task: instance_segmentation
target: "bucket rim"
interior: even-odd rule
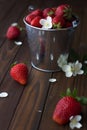
[[[25,20],[26,16],[23,18],[23,22],[26,23],[24,24],[30,27],[31,28],[41,31],[60,31],[64,30],[62,31],[67,30],[71,30],[77,27],[78,27],[79,23],[81,22],[79,20],[76,16],[77,21],[76,19],[77,25],[78,26],[73,27],[62,28],[58,29],[48,29],[40,28],[33,26],[26,22],[28,21]]]

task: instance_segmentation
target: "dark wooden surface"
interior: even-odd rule
[[[80,19],[80,23],[79,27],[76,31],[75,36],[73,42],[73,48],[81,55],[85,54],[87,51],[87,4],[86,0],[81,0],[83,1],[77,0],[43,0],[45,1],[37,0],[0,0],[0,92],[6,91],[10,95],[6,98],[0,98],[0,130],[66,130],[64,129],[69,130],[70,129],[68,125],[61,126],[55,123],[52,119],[52,115],[56,104],[60,98],[60,93],[64,91],[69,87],[72,89],[75,87],[79,90],[78,91],[79,96],[87,96],[87,76],[79,76],[68,78],[66,78],[63,72],[51,73],[46,73],[38,71],[32,68],[30,64],[30,55],[27,41],[27,37],[25,31],[20,36],[19,40],[23,42],[23,46],[18,46],[14,44],[14,41],[10,41],[5,37],[6,31],[10,24],[14,22],[18,22],[21,26],[24,26],[23,19],[23,17],[27,14],[29,5],[33,5],[36,8],[44,8],[50,6],[56,6],[63,3],[68,3],[72,5],[73,9],[78,15]],[[26,62],[28,66],[30,74],[29,75],[28,83],[26,86],[22,86],[13,80],[12,79],[9,74],[10,66],[14,61],[22,62]],[[86,130],[87,128],[87,106],[83,106],[82,109],[83,117],[82,122],[83,126],[80,130]],[[53,83],[49,83],[49,78],[52,78],[50,77],[56,78],[57,82]]]

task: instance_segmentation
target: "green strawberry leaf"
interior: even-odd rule
[[[75,87],[72,93],[72,96],[75,97],[77,96],[77,89]]]
[[[66,96],[72,96],[72,94],[70,88],[68,88],[66,92]]]
[[[66,93],[62,93],[62,97],[67,96],[71,96],[75,98],[76,96],[77,98],[77,89],[75,87],[74,89],[71,93],[70,87],[69,89],[68,87]]]
[[[15,61],[15,62],[11,64],[10,68],[11,68],[19,62],[17,61]]]
[[[48,12],[48,14],[49,16],[55,14],[53,13],[55,12],[52,11]]]
[[[85,97],[76,97],[77,101],[78,101],[82,104],[87,105],[87,98]]]
[[[82,97],[77,96],[77,89],[75,87],[74,89],[71,93],[71,91],[69,87],[66,92],[67,93],[62,93],[61,97],[70,96],[74,98],[79,102],[84,105],[86,105],[87,103],[87,98],[82,96]]]

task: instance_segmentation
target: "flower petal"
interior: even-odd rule
[[[55,78],[51,78],[50,77],[49,82],[56,82],[56,79]]]
[[[8,95],[8,93],[6,92],[1,92],[0,95],[1,98],[9,96]]]
[[[52,22],[52,18],[49,16],[48,15],[47,20],[48,22]]]
[[[83,62],[85,63],[86,64],[87,64],[87,60]]]
[[[71,77],[72,76],[72,72],[67,72],[65,73],[66,77]]]
[[[83,74],[84,72],[85,71],[81,70],[77,73],[79,74]]]
[[[13,26],[18,26],[18,23],[15,22],[15,23],[10,24]]]
[[[71,122],[70,121],[69,125],[71,129],[74,129],[75,127],[75,125]]]
[[[66,72],[71,72],[71,66],[69,65],[64,65],[62,68],[63,71]]]
[[[44,25],[46,21],[45,19],[41,19],[40,22],[41,25]]]
[[[19,46],[23,44],[22,43],[21,41],[15,41],[14,43]]]
[[[76,121],[80,121],[82,118],[82,116],[80,115],[76,115],[75,117]]]
[[[78,122],[75,127],[77,128],[81,128],[82,126],[82,124]]]

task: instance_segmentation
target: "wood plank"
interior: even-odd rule
[[[21,18],[25,10],[29,9],[28,8],[29,3],[28,0],[22,1],[21,3],[21,0],[17,0],[19,1],[15,1],[15,5],[14,2],[12,6],[11,4],[11,7],[7,6],[9,8],[7,9],[12,8],[8,11],[10,12],[6,12],[6,9],[4,12],[6,13],[2,13],[2,15],[5,17],[1,20],[0,24],[1,22],[0,27],[0,35],[1,33],[0,37],[1,41],[0,39],[0,46],[3,45],[3,43],[2,45],[4,38],[5,40],[5,35],[8,28],[12,23],[17,22],[18,22],[19,18]],[[5,9],[5,4],[4,7]]]
[[[65,91],[67,91],[65,90],[69,87],[70,87],[72,91],[74,87],[76,87],[78,91],[78,95],[81,96],[85,96],[87,97],[86,85],[87,83],[87,77],[85,76],[80,76],[69,78],[65,78],[64,74],[63,73],[59,74],[57,73],[56,75],[55,73],[53,77],[56,77],[57,81],[58,82],[51,85],[47,100],[46,105],[45,104],[43,115],[41,120],[40,125],[38,129],[39,130],[45,130],[43,129],[48,130],[46,129],[53,130],[59,130],[57,129],[62,130],[67,129],[67,130],[71,129],[69,128],[69,124],[63,125],[62,126],[54,122],[52,118],[53,113],[56,105],[60,98],[61,93]],[[83,130],[83,129],[86,130],[87,126],[86,120],[87,122],[87,117],[85,111],[86,113],[86,106],[83,106],[82,108],[82,112],[84,115],[83,117],[82,115],[83,121],[83,127],[80,129]],[[85,88],[85,93],[84,91]]]
[[[8,91],[9,96],[7,98],[1,99],[0,97],[0,118],[1,116],[0,121],[0,129],[3,130],[7,130],[9,126],[11,120],[15,112],[17,106],[19,102],[22,95],[24,89],[28,87],[28,83],[26,86],[23,86],[18,83],[11,78],[9,72],[10,68],[10,64],[14,62],[15,61],[27,63],[27,65],[29,69],[30,72],[31,66],[29,64],[29,49],[27,45],[26,41],[25,41],[19,50],[21,51],[18,52],[18,56],[15,57],[15,55],[13,59],[9,59],[11,60],[10,63],[4,65],[4,62],[3,65],[5,70],[5,74],[3,78],[4,79],[1,83],[0,88],[0,92],[6,91],[7,93]],[[1,72],[4,73],[4,70]],[[13,53],[16,53],[13,51],[12,49]],[[6,74],[6,70],[7,68],[7,72]],[[10,51],[12,50],[10,50],[9,53],[11,53]]]
[[[39,123],[44,107],[45,102],[49,88],[49,81],[48,81],[51,75],[51,73],[46,73],[38,71],[33,69],[31,72],[30,78],[29,79],[29,83],[27,87],[25,88],[22,96],[15,113],[10,126],[9,130],[26,130],[24,129],[29,130],[38,130],[38,127]]]

